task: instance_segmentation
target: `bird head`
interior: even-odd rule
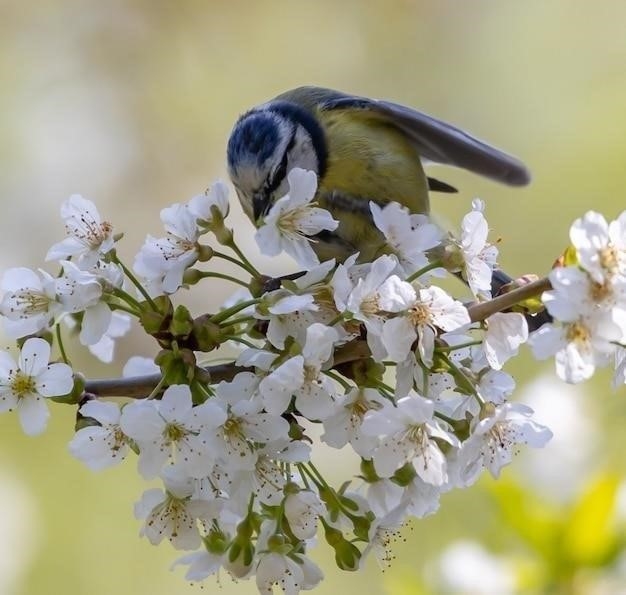
[[[236,122],[228,142],[227,153],[228,171],[244,210],[254,223],[268,213],[275,201],[287,193],[287,173],[296,167],[313,171],[320,177],[323,173],[326,163],[326,145],[322,128],[310,112],[292,103],[283,101],[273,101],[247,112]]]

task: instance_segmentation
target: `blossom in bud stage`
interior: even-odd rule
[[[229,192],[228,187],[223,181],[219,180],[213,184],[202,194],[193,197],[186,205],[191,213],[203,226],[212,224],[214,217],[212,209],[216,207],[222,218],[227,218],[229,211]]]
[[[0,413],[16,409],[23,431],[28,435],[35,435],[44,432],[49,417],[49,413],[45,398],[65,395],[73,389],[73,375],[71,367],[63,363],[49,363],[50,353],[50,346],[45,340],[38,338],[30,338],[24,343],[17,362],[6,352],[0,350]]]
[[[113,466],[123,461],[129,451],[129,440],[120,427],[121,412],[119,406],[113,403],[93,400],[86,403],[79,409],[82,416],[95,419],[99,424],[87,426],[78,430],[68,446],[72,455],[83,462],[91,469],[96,471]]]
[[[284,251],[295,259],[300,266],[307,267],[313,266],[319,263],[317,256],[311,246],[309,237],[325,230],[332,231],[337,228],[339,222],[332,218],[329,212],[315,206],[312,202],[317,189],[317,175],[313,172],[295,168],[288,173],[289,193],[276,201],[256,233],[255,238],[262,253],[268,256],[275,256]]]
[[[412,462],[419,477],[427,483],[438,486],[443,484],[447,480],[446,465],[446,458],[433,437],[455,446],[459,443],[453,435],[442,429],[434,419],[434,402],[414,394],[400,399],[396,406],[388,405],[379,411],[371,411],[366,414],[362,428],[363,432],[380,438],[379,446],[374,449],[372,458],[376,471],[380,477],[390,477],[407,462]]]
[[[480,297],[490,297],[492,273],[495,267],[498,254],[497,248],[487,242],[488,230],[488,224],[483,214],[484,206],[483,201],[476,199],[472,204],[473,210],[463,218],[460,245],[464,261],[463,275],[475,296]]]
[[[173,293],[181,286],[185,270],[190,267],[197,261],[200,251],[198,243],[200,232],[197,223],[197,218],[186,205],[175,204],[161,211],[161,218],[166,231],[166,236],[162,238],[147,237],[144,244],[135,258],[134,269],[137,274],[148,280],[160,280],[165,293]]]
[[[65,260],[72,258],[80,268],[87,269],[95,265],[97,261],[111,250],[114,246],[113,227],[109,222],[102,220],[98,211],[93,202],[75,194],[65,201],[61,207],[61,216],[65,223],[67,238],[52,246],[48,252],[45,260]]]
[[[489,405],[485,406],[479,417],[474,418],[469,438],[462,443],[458,456],[460,478],[465,486],[474,482],[483,468],[487,468],[494,478],[498,478],[502,467],[510,463],[517,444],[524,444],[536,448],[543,447],[551,439],[552,433],[549,429],[535,422],[531,418],[533,411],[530,407],[517,403],[506,403],[499,406]]]
[[[33,334],[51,327],[54,321],[62,312],[61,304],[57,301],[56,290],[56,280],[50,275],[44,271],[39,270],[39,275],[30,269],[20,267],[8,269],[3,275],[0,284],[3,294],[0,309],[3,319],[4,330],[9,337],[18,338]]]
[[[203,444],[199,436],[200,432],[211,424],[219,423],[225,421],[226,415],[222,409],[210,401],[198,406],[193,406],[189,387],[185,385],[172,385],[165,392],[160,401],[148,400],[134,402],[124,407],[120,421],[121,430],[138,444],[140,451],[138,467],[139,472],[146,480],[155,477],[160,471],[167,460],[175,457],[175,461],[185,467],[190,475],[201,478],[211,466],[213,461],[213,456]]]

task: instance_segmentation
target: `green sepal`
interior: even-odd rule
[[[85,392],[85,379],[83,375],[79,373],[74,373],[73,379],[74,381],[72,390],[65,395],[51,397],[50,400],[59,403],[73,405],[79,404],[85,397],[84,390]]]
[[[167,349],[163,349],[156,355],[155,362],[160,368],[166,385],[181,384],[190,384],[194,378],[196,369],[196,359],[193,351],[189,349],[179,349],[175,351]]]
[[[209,352],[217,348],[221,343],[225,341],[227,336],[233,332],[233,326],[222,327],[218,324],[211,321],[211,316],[207,314],[194,318],[192,324],[192,329],[191,333],[192,337],[193,349],[197,351]]]
[[[327,542],[335,551],[335,562],[340,569],[348,571],[354,571],[358,569],[361,556],[360,550],[352,543],[345,539],[342,532],[324,522],[325,537]]]
[[[179,338],[187,338],[193,330],[194,326],[194,321],[188,309],[183,305],[178,305],[174,311],[173,315],[169,324],[169,331],[173,337]]]
[[[139,318],[140,323],[149,335],[157,337],[161,333],[166,330],[174,311],[172,301],[166,296],[159,296],[153,299],[153,301],[157,308],[156,312],[148,302],[141,302],[142,309]]]

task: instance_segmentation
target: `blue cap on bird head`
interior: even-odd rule
[[[245,113],[236,123],[228,143],[227,151],[228,169],[244,211],[255,222],[268,213],[275,201],[288,191],[287,173],[296,167],[314,171],[321,176],[326,160],[326,150],[323,130],[311,113],[298,106],[288,102],[275,101]]]
[[[257,111],[248,113],[241,117],[235,126],[228,142],[227,152],[228,168],[234,171],[243,165],[261,165],[274,154],[280,139],[279,125],[274,114],[270,112]]]

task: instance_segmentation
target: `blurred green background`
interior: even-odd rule
[[[75,191],[95,201],[106,218],[127,235],[119,250],[129,263],[147,233],[160,235],[159,209],[202,191],[214,178],[225,177],[224,146],[238,114],[286,89],[303,84],[316,84],[405,103],[458,125],[524,159],[533,172],[534,183],[526,189],[508,189],[459,171],[441,170],[436,176],[462,189],[459,196],[434,197],[434,208],[443,221],[458,222],[475,195],[484,198],[494,238],[501,238],[501,265],[515,274],[547,271],[566,243],[569,224],[591,207],[612,217],[625,207],[623,186],[626,181],[626,3],[579,0],[476,1],[357,0],[275,1],[58,1],[0,2],[0,266],[41,266],[48,247],[64,235],[57,209]],[[531,403],[557,436],[539,456],[520,456],[499,482],[484,481],[470,491],[445,496],[437,516],[415,523],[396,547],[396,562],[383,575],[372,560],[362,574],[339,573],[322,547],[313,556],[324,564],[327,578],[317,592],[334,593],[343,588],[368,593],[626,593],[626,559],[622,555],[625,503],[623,488],[626,410],[623,387],[612,394],[607,373],[581,390],[554,384],[551,365],[537,366],[526,357],[512,367],[520,381],[519,398]],[[191,592],[180,574],[167,569],[177,555],[167,544],[155,549],[139,537],[131,506],[145,488],[134,472],[134,464],[94,475],[66,454],[75,412],[57,405],[47,434],[33,440],[22,436],[14,416],[0,416],[0,595],[167,594]],[[154,355],[154,346],[136,335],[119,348],[117,368],[107,369],[72,348],[72,357],[92,376],[115,375],[131,354]],[[285,271],[287,260],[266,261],[253,254],[250,224],[242,219],[237,205],[234,209],[242,244],[265,271]],[[230,293],[227,286],[190,297],[195,312],[211,310]],[[254,583],[233,584],[223,576],[223,593],[255,593]]]

